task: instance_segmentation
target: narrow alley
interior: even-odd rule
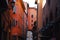
[[[60,40],[60,0],[0,0],[0,18],[1,16],[0,20],[1,18],[0,22],[1,26],[0,27],[0,40]]]

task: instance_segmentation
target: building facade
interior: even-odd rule
[[[19,39],[17,40],[21,39],[25,39],[23,38],[24,34],[23,36],[24,23],[23,24],[24,20],[23,22],[24,18],[23,20],[25,8],[22,0],[16,0],[15,3],[15,5],[13,7],[13,11],[14,13],[12,15],[12,19],[11,32],[11,40],[14,40],[15,37],[16,40]]]
[[[59,28],[60,29],[58,25],[59,25],[59,23],[60,23],[59,20],[60,20],[60,12],[59,12],[59,8],[60,6],[59,3],[60,1],[59,0],[46,0],[46,3],[45,6],[43,7],[41,12],[42,12],[42,30],[40,31],[40,34],[42,32],[42,33],[44,36],[49,36],[49,37],[47,37],[47,39],[46,40],[48,39],[49,40],[49,37],[50,37],[50,39],[54,37],[56,38],[56,40],[58,40],[60,38],[58,37],[60,34],[59,33],[60,33],[60,31],[59,32],[57,32]],[[38,6],[39,9],[39,6]],[[57,35],[59,35],[57,36]],[[40,4],[41,5],[41,4]],[[43,4],[42,5],[43,5]],[[39,11],[38,12],[39,12]],[[58,26],[58,27],[57,27]],[[45,39],[44,40],[45,40]]]
[[[32,7],[29,7],[28,10],[28,30],[32,30],[32,29],[34,25],[34,23],[37,19],[37,9]]]
[[[19,39],[23,39],[23,27],[25,26],[23,25],[23,20],[24,20],[23,17],[24,17],[24,11],[25,11],[25,8],[22,0],[7,0],[6,4],[7,3],[7,6],[9,6],[7,7],[7,10],[4,11],[3,14],[1,14],[1,18],[3,18],[3,19],[1,19],[1,22],[2,24],[1,25],[5,25],[3,26],[4,28],[3,28],[4,31],[3,32],[1,37],[2,37],[1,40],[19,40]],[[4,3],[4,1],[2,3]],[[3,15],[5,15],[3,16]],[[7,30],[9,30],[7,31]],[[6,35],[4,36],[4,35]],[[5,13],[4,13],[5,12]],[[4,23],[4,24],[3,23]],[[5,34],[6,33],[6,34]],[[7,36],[7,37],[6,36]],[[5,39],[4,39],[5,38]]]
[[[48,35],[52,37],[53,34],[54,34],[54,32],[57,33],[55,34],[56,37],[56,34],[59,34],[60,32],[56,32],[56,30],[59,31],[57,30],[59,28],[59,26],[58,27],[57,26],[54,26],[54,24],[57,25],[58,23],[56,23],[56,20],[58,22],[58,20],[57,19],[59,19],[60,17],[59,18],[60,14],[59,14],[60,12],[59,12],[59,7],[60,7],[59,3],[60,1],[59,0],[45,0],[46,1],[46,3],[43,8],[42,8],[43,5],[42,2],[43,3],[43,0],[41,0],[39,1],[39,0],[36,0],[36,2],[35,3],[37,3],[38,6],[38,14],[40,14],[40,15],[38,15],[39,17],[38,18],[40,18],[40,20],[38,19],[39,21],[38,22],[39,29],[42,29],[40,27],[42,27],[44,30],[42,30],[43,33],[42,34],[47,36]],[[60,38],[57,35],[58,39]],[[39,24],[41,24],[41,26]],[[39,5],[41,5],[39,6]],[[41,20],[43,20],[41,21]],[[55,30],[55,29],[57,29]],[[53,30],[51,31],[51,30]],[[41,15],[42,14],[42,15]],[[40,18],[41,17],[41,18]],[[42,24],[41,23],[42,23]],[[55,24],[56,23],[56,24]],[[44,31],[44,32],[43,31]],[[44,40],[45,40],[45,39]]]

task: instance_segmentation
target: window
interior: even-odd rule
[[[29,7],[29,4],[27,4],[27,7]]]
[[[12,0],[11,5],[12,5],[13,13],[15,14],[16,13],[16,9],[15,4],[16,0]]]
[[[15,0],[11,0],[15,2],[17,1]]]
[[[13,0],[11,1],[12,9],[15,5],[15,1]]]
[[[30,25],[33,27],[33,24]]]
[[[30,21],[33,22],[33,20]]]
[[[16,12],[16,7],[14,5],[13,10],[14,15]]]
[[[33,18],[33,15],[30,16]]]
[[[12,23],[12,27],[13,26],[17,25],[17,21],[14,19],[13,18],[11,25]]]

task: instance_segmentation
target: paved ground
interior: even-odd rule
[[[32,32],[31,31],[27,31],[27,39],[25,40],[33,40]]]

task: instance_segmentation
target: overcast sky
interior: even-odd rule
[[[23,0],[23,1],[28,3],[29,5],[29,7],[33,7],[37,8],[37,5],[35,4],[35,0]]]

